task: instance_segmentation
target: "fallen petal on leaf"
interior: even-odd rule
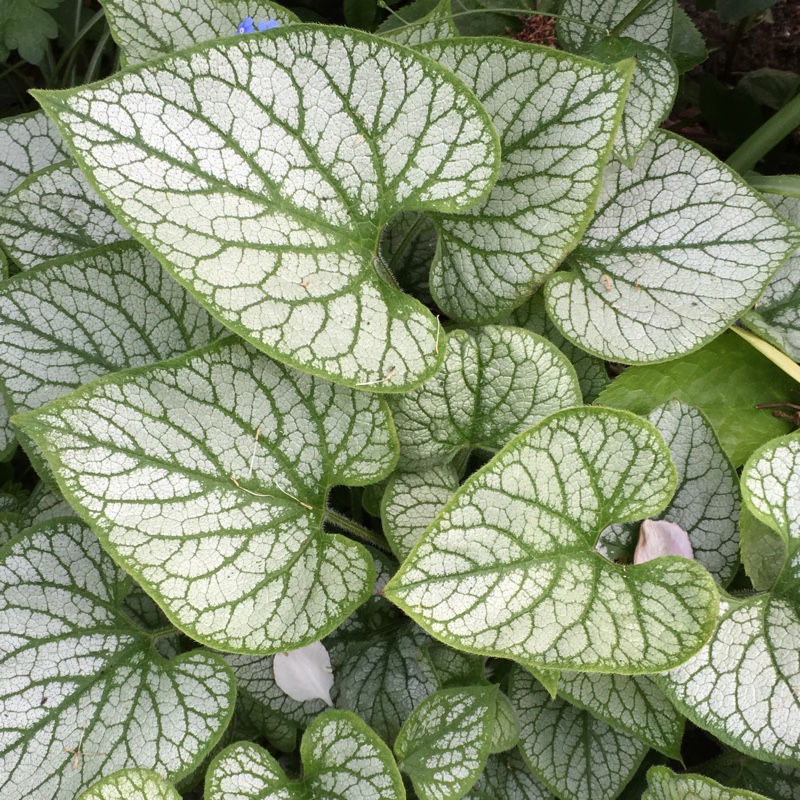
[[[293,651],[275,654],[273,662],[275,682],[282,691],[296,701],[304,701],[323,698],[328,705],[333,706],[330,691],[334,682],[333,673],[329,656],[325,646],[320,642],[315,642],[307,646]]]
[[[694,555],[688,535],[679,525],[663,520],[648,520],[642,522],[640,529],[640,536],[633,557],[633,564],[640,564],[658,557],[672,555],[681,556],[692,559]]]

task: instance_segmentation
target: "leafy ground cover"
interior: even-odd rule
[[[267,0],[8,0],[0,15],[0,520],[0,796],[5,800],[547,800],[791,800],[800,797],[800,314],[800,84],[790,32],[800,30],[795,4],[765,0],[623,0],[443,0],[274,3]]]

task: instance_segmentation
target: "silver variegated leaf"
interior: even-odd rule
[[[180,796],[172,785],[168,784],[159,774],[151,770],[135,769],[126,769],[105,777],[80,796],[79,800],[180,800]]]
[[[544,287],[548,313],[566,337],[586,350],[606,359],[628,363],[662,362],[696,349],[721,332],[753,304],[775,271],[800,242],[800,232],[784,220],[739,177],[699,146],[659,129],[643,149],[631,170],[616,162],[606,168],[595,217],[568,262],[573,271],[556,273]]]
[[[579,239],[589,221],[598,193],[603,169],[609,157],[625,97],[631,66],[604,66],[544,47],[537,47],[504,39],[460,39],[427,45],[418,49],[457,74],[475,93],[486,108],[500,136],[504,156],[496,184],[486,199],[463,214],[433,214],[440,236],[430,280],[431,291],[439,306],[452,318],[475,323],[498,320],[527,298],[557,267]]]
[[[453,23],[451,0],[418,0],[409,6],[404,7],[389,16],[377,31],[383,36],[401,44],[411,47],[432,41],[458,37],[458,31]]]
[[[372,558],[364,548],[346,537],[321,532],[325,500],[329,486],[366,484],[382,478],[393,468],[397,455],[393,428],[386,405],[376,397],[296,372],[229,338],[159,366],[114,374],[34,412],[17,416],[20,425],[45,452],[69,501],[90,521],[104,545],[162,606],[173,623],[198,640],[228,651],[258,654],[294,649],[323,637],[369,597],[376,576]]]
[[[5,800],[74,797],[103,776],[128,767],[145,767],[176,780],[192,770],[220,737],[232,714],[235,689],[232,675],[220,656],[197,650],[167,662],[153,651],[151,635],[131,624],[120,608],[130,583],[84,523],[64,519],[36,526],[0,550],[0,654],[0,737],[4,743],[0,759],[0,793]]]
[[[647,772],[648,788],[641,800],[770,800],[763,795],[740,789],[726,787],[707,777],[695,774],[676,774],[664,767],[653,767]]]
[[[465,796],[464,800],[551,800],[552,795],[531,772],[518,752],[514,751],[497,755],[490,755],[485,768],[472,790]]]
[[[513,659],[536,668],[628,673],[656,672],[681,663],[703,645],[713,631],[718,596],[711,576],[695,562],[680,557],[662,558],[630,568],[610,562],[593,549],[600,533],[612,520],[628,520],[656,514],[666,505],[675,487],[675,471],[662,438],[650,424],[631,414],[593,407],[558,412],[511,442],[496,457],[464,483],[415,546],[398,573],[386,587],[385,594],[437,638],[462,650]]]
[[[95,85],[57,94],[37,94],[114,213],[215,316],[265,352],[307,372],[376,391],[405,391],[433,375],[441,360],[439,322],[419,303],[397,289],[378,254],[381,229],[402,210],[459,212],[484,199],[499,169],[499,142],[485,110],[459,80],[429,59],[381,38],[342,28],[290,25],[264,34],[200,45],[164,59],[139,65]]]

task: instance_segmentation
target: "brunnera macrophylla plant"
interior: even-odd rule
[[[104,1],[124,67],[100,83],[36,95],[43,110],[0,122],[0,245],[8,258],[0,291],[0,381],[6,414],[0,423],[4,456],[21,444],[42,481],[29,495],[7,486],[0,493],[0,790],[4,800],[234,798],[485,800],[652,798],[752,798],[763,787],[789,799],[800,785],[800,437],[763,441],[738,474],[705,414],[675,399],[644,415],[592,404],[607,382],[603,359],[637,366],[678,360],[714,341],[737,319],[791,356],[796,336],[800,198],[761,194],[701,147],[657,127],[672,105],[678,73],[675,4],[567,0],[560,25],[561,51],[496,37],[462,37],[448,0],[416,4],[375,34],[301,22],[278,4],[222,0]],[[730,748],[727,762],[690,776],[647,765],[679,758],[686,718]]]

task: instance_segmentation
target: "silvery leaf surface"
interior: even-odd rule
[[[566,356],[547,340],[523,329],[500,326],[485,326],[477,329],[451,331],[440,346],[446,349],[445,360],[437,374],[419,387],[404,395],[391,397],[389,401],[401,446],[399,466],[402,470],[415,471],[450,461],[460,449],[478,447],[497,451],[515,436],[556,411],[582,404],[577,377]]]
[[[351,800],[354,796],[378,800],[404,800],[405,796],[402,779],[389,749],[369,727],[353,713],[340,711],[330,711],[320,715],[312,722],[303,737],[300,749],[303,766],[303,778],[299,781],[289,780],[275,759],[259,746],[244,741],[228,747],[214,759],[207,773],[204,800]]]
[[[678,471],[678,486],[668,506],[655,517],[678,525],[688,533],[695,559],[704,566],[719,584],[725,586],[732,580],[739,566],[739,540],[738,527],[741,504],[738,475],[724,452],[710,423],[699,410],[678,401],[672,401],[657,408],[646,417],[662,434]],[[598,545],[600,551],[613,560],[622,556],[631,561],[639,535],[640,526],[638,522],[612,525],[602,533]]]
[[[261,0],[254,3],[246,0],[161,0],[157,2],[138,3],[134,0],[103,0],[106,17],[115,40],[120,47],[124,64],[134,64],[211,40],[232,36],[245,18],[251,17],[256,21],[276,20],[283,25],[299,21],[294,14],[279,4]]]
[[[46,484],[40,481],[33,489],[22,511],[22,528],[30,527],[54,518],[75,515],[74,511],[62,495]]]
[[[546,689],[524,670],[515,668],[509,690],[509,696],[521,725],[519,749],[532,772],[562,800],[613,800],[633,776],[648,750],[648,746],[629,734],[609,726],[605,722],[559,698],[552,700]]]
[[[490,755],[485,768],[472,790],[465,796],[464,800],[551,800],[552,796],[550,792],[531,772],[516,749],[515,750],[509,753]]]
[[[558,412],[519,436],[462,485],[421,538],[384,593],[440,641],[470,652],[509,658],[539,669],[565,669],[633,674],[658,671],[683,662],[709,639],[716,618],[717,594],[712,577],[689,558],[669,557],[628,568],[611,562],[593,550],[600,532],[612,522],[652,516],[665,507],[675,487],[676,474],[663,439],[649,423],[631,414],[596,408],[581,408]]]
[[[800,699],[797,688],[800,677],[797,644],[800,639],[800,504],[796,487],[800,481],[800,436],[790,436],[774,440],[753,453],[744,468],[742,479],[743,498],[755,517],[778,533],[786,546],[786,559],[771,591],[743,599],[723,598],[716,629],[707,645],[686,662],[656,679],[680,710],[691,720],[741,752],[765,761],[800,767]]]
[[[73,162],[61,162],[30,175],[0,202],[0,244],[21,269],[28,269],[52,258],[78,254],[90,249],[130,238],[129,234],[117,221],[78,168]]]
[[[376,576],[372,558],[362,546],[342,536],[321,532],[327,488],[335,484],[360,485],[378,480],[390,472],[397,458],[395,436],[387,408],[375,395],[359,392],[289,369],[231,337],[167,363],[110,375],[36,411],[16,416],[21,428],[43,449],[67,498],[92,525],[104,545],[160,604],[173,623],[197,640],[223,650],[259,654],[295,649],[323,637],[369,597]]]
[[[664,767],[653,767],[648,772],[648,790],[642,795],[642,800],[770,800],[763,795],[740,789],[726,787],[707,777],[695,774],[676,774]]]
[[[0,197],[9,193],[30,175],[51,165],[69,158],[69,154],[54,124],[41,109],[31,113],[0,120]]]
[[[498,177],[491,194],[464,214],[432,214],[439,231],[439,242],[430,277],[431,292],[437,303],[450,317],[464,322],[483,323],[500,319],[530,295],[556,268],[577,243],[591,217],[622,110],[632,65],[606,66],[557,51],[505,39],[477,38],[432,43],[418,49],[449,69],[468,85],[483,103],[500,136],[503,158]]]
[[[103,778],[80,796],[79,800],[180,800],[180,796],[172,785],[168,784],[159,774],[151,770],[137,769],[125,769]]]
[[[175,779],[190,772],[220,737],[232,714],[235,689],[233,677],[221,657],[199,650],[166,662],[152,650],[150,636],[130,623],[120,608],[130,583],[84,523],[69,519],[52,521],[31,529],[0,550],[0,624],[4,643],[0,660],[0,725],[3,743],[0,752],[0,791],[4,800],[73,797],[102,777],[127,767],[147,767]]]
[[[418,0],[409,6],[402,8],[387,18],[378,29],[378,33],[398,43],[411,47],[437,40],[454,38],[459,35],[454,23],[452,15],[451,0]]]
[[[606,168],[594,219],[568,261],[572,271],[556,273],[545,286],[547,312],[565,336],[584,349],[605,359],[627,363],[664,362],[696,349],[720,333],[752,305],[781,263],[800,244],[800,233],[780,216],[736,174],[699,146],[659,129],[640,153],[632,170],[615,161]]]
[[[378,254],[381,230],[402,210],[460,212],[483,199],[493,184],[499,165],[499,141],[485,110],[459,80],[429,59],[383,39],[343,28],[291,25],[261,34],[198,45],[171,57],[133,67],[102,82],[64,93],[36,95],[58,124],[81,165],[116,215],[218,319],[262,350],[288,364],[335,381],[379,391],[405,391],[433,375],[441,361],[439,322],[418,302],[396,289]]]

